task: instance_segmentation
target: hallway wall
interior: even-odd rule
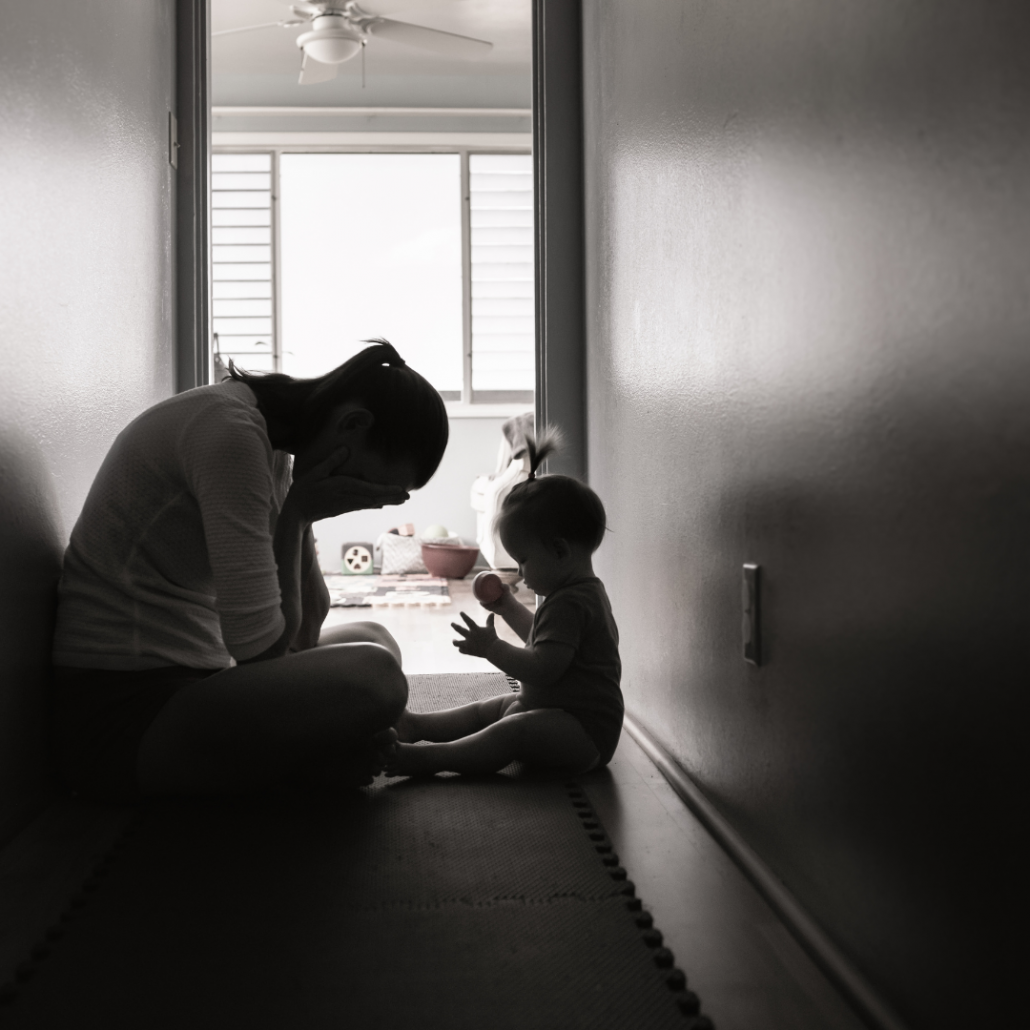
[[[174,105],[174,0],[106,0],[104,4],[6,5],[0,43],[0,339],[4,369],[0,381],[0,843],[12,835],[36,807],[43,792],[43,706],[55,585],[63,548],[95,472],[115,434],[140,410],[173,392],[172,169],[167,160],[167,113]]]
[[[935,0],[907,3],[610,0],[583,5],[588,279],[589,477],[608,507],[612,533],[597,557],[621,629],[627,703],[912,1026],[1002,1025],[1018,980],[1008,924],[1017,893],[1013,825],[1024,803],[1017,763],[1025,682],[1027,535],[1030,469],[1030,67],[1024,55],[1030,16],[1013,0],[984,5]],[[762,565],[765,663],[757,669],[741,659],[741,566]]]

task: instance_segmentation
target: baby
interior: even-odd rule
[[[514,487],[505,500],[498,518],[499,535],[529,589],[545,598],[534,615],[505,588],[499,600],[483,605],[492,613],[482,627],[462,611],[464,625],[452,624],[461,638],[453,642],[461,653],[484,657],[503,672],[520,681],[520,690],[448,710],[419,714],[404,710],[395,727],[397,741],[388,750],[386,770],[389,775],[414,775],[450,771],[473,774],[497,771],[516,759],[534,767],[581,773],[609,763],[619,739],[624,711],[617,629],[604,586],[594,573],[591,560],[607,529],[603,503],[589,487],[562,475],[536,476],[539,464],[554,448],[553,438],[539,441],[527,440],[531,468],[528,480]],[[493,626],[498,613],[526,645],[519,648],[499,639]]]

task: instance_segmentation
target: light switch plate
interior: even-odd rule
[[[742,620],[743,656],[746,661],[757,666],[761,664],[760,629],[760,566],[747,563],[743,565],[742,596],[743,616]]]
[[[178,166],[178,153],[180,145],[178,141],[177,126],[177,120],[174,114],[169,111],[168,116],[168,157],[170,165],[177,170]]]

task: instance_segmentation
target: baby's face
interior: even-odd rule
[[[538,538],[515,527],[502,533],[502,542],[506,551],[518,564],[519,572],[528,588],[542,596],[546,596],[561,584],[563,571],[556,555]]]

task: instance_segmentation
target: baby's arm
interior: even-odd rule
[[[508,586],[504,584],[502,596],[496,601],[491,603],[480,602],[482,606],[492,613],[499,614],[505,622],[523,641],[527,641],[533,622],[533,613],[524,605],[515,598]]]
[[[546,687],[557,681],[570,665],[576,649],[571,645],[548,641],[519,648],[499,639],[494,628],[494,614],[490,615],[485,626],[479,626],[462,611],[466,626],[451,624],[462,638],[453,642],[461,653],[484,657],[503,672],[516,679],[542,687]]]

